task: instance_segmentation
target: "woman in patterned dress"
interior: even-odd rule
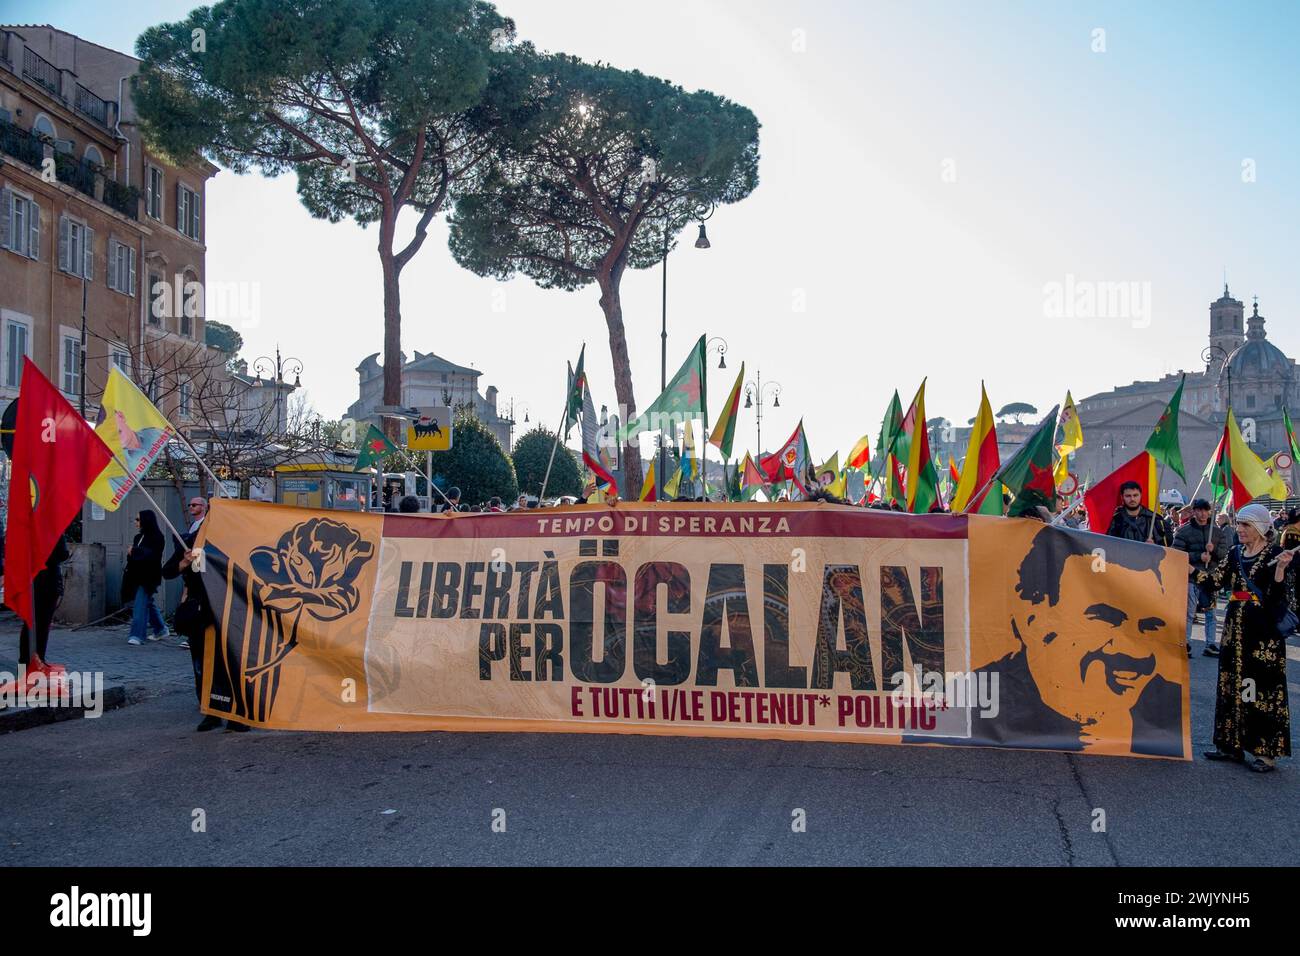
[[[1198,580],[1212,582],[1216,588],[1227,587],[1233,595],[1226,611],[1219,664],[1213,740],[1216,749],[1203,754],[1207,759],[1246,762],[1247,752],[1255,757],[1249,768],[1259,773],[1276,770],[1276,758],[1290,755],[1290,728],[1286,673],[1286,644],[1276,625],[1278,610],[1295,604],[1295,579],[1290,567],[1292,555],[1272,542],[1274,531],[1268,510],[1254,503],[1239,510],[1237,520],[1238,543],[1216,569],[1199,574]]]

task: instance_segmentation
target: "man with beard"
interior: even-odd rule
[[[1126,481],[1121,486],[1121,504],[1116,509],[1107,532],[1107,536],[1136,541],[1150,542],[1167,547],[1171,545],[1171,537],[1166,520],[1142,505],[1142,488],[1137,481]]]
[[[1016,591],[1020,599],[1009,624],[1020,648],[975,672],[977,681],[997,672],[997,714],[986,717],[972,709],[970,739],[945,738],[948,743],[1081,751],[1106,742],[1130,741],[1132,753],[1183,758],[1181,687],[1159,676],[1152,641],[1161,639],[1175,623],[1127,609],[1116,596],[1176,586],[1182,594],[1185,582],[1163,582],[1160,571],[1164,550],[1139,543],[1105,540],[1093,535],[1048,526],[1037,533],[1019,568]],[[1105,597],[1099,597],[1094,576],[1100,572],[1093,549],[1104,544]],[[935,742],[934,738],[912,737],[909,742]]]

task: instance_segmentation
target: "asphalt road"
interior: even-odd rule
[[[1300,847],[1300,770],[1291,759],[1275,774],[1257,775],[1235,765],[987,750],[593,735],[225,733],[194,734],[195,705],[182,680],[152,699],[92,720],[76,720],[0,737],[0,755],[8,772],[0,821],[0,863],[62,865],[759,864],[1294,865]],[[1198,755],[1209,739],[1215,661],[1197,656],[1193,661],[1193,741]],[[1292,710],[1300,715],[1300,664],[1291,661]],[[1092,831],[1095,808],[1105,810],[1106,832]],[[792,829],[796,809],[806,814],[806,832]],[[202,809],[207,831],[192,831],[197,809]],[[184,651],[173,651],[178,668],[186,664]]]

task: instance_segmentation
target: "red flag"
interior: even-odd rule
[[[1157,504],[1158,492],[1155,459],[1145,450],[1103,479],[1085,493],[1084,502],[1089,517],[1089,529],[1095,533],[1106,534],[1115,510],[1121,503],[1120,486],[1129,480],[1136,481],[1143,489],[1143,505],[1154,510]]]
[[[25,359],[20,388],[20,402],[16,419],[8,511],[4,576],[5,603],[33,628],[32,582],[47,560],[58,539],[80,511],[87,490],[113,458],[106,444],[29,359]]]

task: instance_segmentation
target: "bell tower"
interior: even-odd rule
[[[1211,355],[1207,365],[1207,372],[1218,373],[1225,358],[1246,341],[1244,322],[1244,305],[1242,301],[1232,298],[1226,281],[1222,297],[1210,304],[1210,335]]]

